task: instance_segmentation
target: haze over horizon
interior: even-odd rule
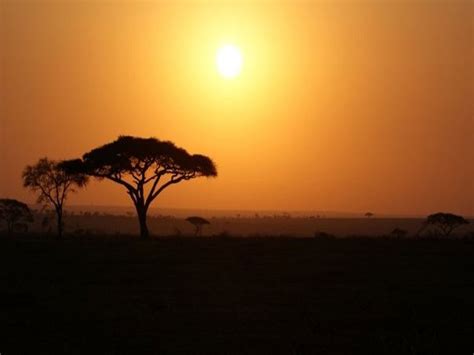
[[[424,215],[442,210],[474,217],[474,26],[472,1],[405,1],[375,2],[359,1],[279,2],[205,1],[119,2],[4,1],[0,2],[0,158],[4,167],[0,176],[0,195],[34,203],[35,197],[22,187],[21,174],[24,167],[44,156],[57,160],[76,157],[123,134],[171,140],[188,151],[208,155],[216,162],[219,174],[216,179],[199,179],[174,186],[160,196],[151,207],[219,210],[346,211],[410,215]],[[112,205],[132,207],[128,197],[121,187],[109,182],[92,182],[85,190],[70,196],[69,205]],[[243,63],[240,75],[231,80],[220,77],[215,65],[216,49],[227,41],[241,48]]]
[[[235,217],[238,215],[242,217],[260,217],[277,215],[282,216],[287,214],[293,217],[310,217],[331,218],[361,218],[366,219],[365,213],[370,212],[374,215],[370,218],[425,218],[426,214],[390,214],[379,211],[361,211],[339,210],[319,210],[315,209],[309,210],[262,209],[238,209],[218,208],[186,207],[170,207],[158,205],[150,207],[149,215],[158,215],[162,214],[177,217],[186,217],[192,214],[198,214],[204,217]],[[130,212],[135,213],[135,206],[128,204],[118,205],[96,204],[80,204],[82,205],[69,204],[64,209],[68,211],[78,211],[101,212],[115,214],[122,214],[126,212]],[[469,215],[465,215],[465,218],[474,219],[474,216]],[[31,205],[36,209],[42,207],[36,204]]]

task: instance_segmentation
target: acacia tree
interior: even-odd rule
[[[426,225],[432,225],[436,227],[446,238],[452,233],[452,231],[461,226],[469,223],[470,222],[463,217],[455,214],[438,212],[439,213],[432,214],[428,216],[426,221]]]
[[[60,162],[53,161],[46,158],[42,158],[34,165],[26,167],[23,173],[23,179],[24,187],[28,188],[38,194],[38,203],[44,204],[53,207],[56,214],[57,227],[58,237],[62,238],[63,232],[63,207],[69,193],[75,191],[75,188],[79,188],[83,187],[87,184],[88,178],[85,174],[69,172],[63,169]]]
[[[406,236],[408,232],[405,230],[398,227],[396,227],[396,228],[392,230],[390,234],[394,237],[398,239],[400,239]]]
[[[28,206],[24,203],[14,199],[0,199],[0,220],[5,220],[7,225],[7,229],[8,235],[14,230],[15,226],[22,225],[33,222],[33,216]]]
[[[120,136],[117,140],[94,149],[83,155],[82,159],[77,159],[63,162],[62,166],[67,170],[76,173],[82,173],[100,179],[107,179],[123,186],[130,197],[136,209],[140,230],[140,236],[146,240],[149,236],[147,224],[147,212],[152,202],[167,188],[182,181],[193,179],[199,177],[217,177],[217,170],[212,160],[205,156],[197,154],[191,155],[185,150],[168,141],[161,141],[155,138],[144,138],[128,136]]]
[[[186,218],[186,222],[187,221],[192,224],[195,228],[195,236],[198,236],[202,234],[202,230],[203,226],[210,223],[209,221],[201,217],[197,216],[193,216]]]

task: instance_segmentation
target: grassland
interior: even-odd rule
[[[0,354],[346,354],[471,354],[474,350],[474,242],[467,240],[310,239],[296,238],[192,238],[158,239],[146,242],[130,238],[67,239],[63,240],[2,237],[0,241],[0,308]]]
[[[425,219],[421,218],[326,218],[304,217],[285,217],[276,215],[256,217],[242,216],[238,217],[234,216],[207,217],[211,223],[203,229],[203,236],[214,236],[224,234],[235,236],[248,237],[283,236],[312,237],[317,233],[327,233],[338,237],[357,236],[367,236],[376,237],[389,235],[396,227],[407,231],[407,236],[414,236],[422,229]],[[138,233],[138,223],[136,215],[88,214],[68,214],[65,218],[65,225],[66,233],[80,235],[78,234],[113,235],[134,234]],[[193,236],[194,232],[194,227],[182,217],[166,216],[155,216],[151,215],[148,219],[148,226],[151,234],[160,236],[167,235]],[[29,227],[32,233],[43,233],[48,230],[40,225],[44,215],[35,215],[35,223]],[[461,227],[455,231],[458,236],[474,235],[474,220],[469,224]],[[429,236],[436,232],[433,228],[426,228],[420,236]],[[53,232],[55,227],[53,217],[48,228]]]

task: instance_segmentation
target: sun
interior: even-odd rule
[[[225,78],[231,79],[234,78],[240,74],[242,68],[243,60],[242,55],[240,49],[236,46],[231,44],[227,44],[218,48],[216,55],[216,61],[218,72]]]

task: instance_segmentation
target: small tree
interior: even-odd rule
[[[66,170],[77,173],[83,173],[99,179],[107,179],[123,186],[126,190],[136,208],[140,229],[140,234],[143,239],[147,239],[149,235],[147,224],[147,212],[152,202],[166,189],[172,185],[199,177],[217,177],[217,170],[211,159],[205,156],[197,154],[191,155],[185,150],[168,141],[161,141],[155,138],[143,138],[128,136],[121,136],[116,140],[97,148],[83,155],[82,159],[77,159],[64,162],[62,165]]]
[[[375,215],[371,212],[366,212],[365,215],[365,217],[370,218],[374,216]]]
[[[192,224],[195,228],[195,236],[198,236],[202,234],[202,229],[204,225],[207,225],[211,223],[207,220],[201,217],[197,216],[193,216],[186,218],[186,222],[187,221]]]
[[[444,213],[440,212],[438,213],[432,214],[427,217],[426,224],[435,226],[446,238],[457,228],[470,222],[463,217],[458,215],[448,213]]]
[[[65,171],[58,162],[46,158],[42,158],[34,165],[26,167],[23,173],[23,182],[25,187],[38,194],[38,203],[42,203],[50,206],[54,208],[56,215],[58,237],[62,237],[63,233],[63,207],[69,193],[74,192],[76,187],[80,188],[85,186],[88,180],[86,175],[79,173],[73,173]]]
[[[398,239],[400,239],[406,236],[407,235],[407,231],[403,229],[396,227],[396,228],[392,230],[390,234],[394,237]]]
[[[25,203],[18,201],[14,199],[0,199],[0,220],[4,220],[6,222],[8,234],[12,233],[16,227],[20,227],[23,229],[27,228],[27,223],[33,222],[33,216],[30,209]]]

